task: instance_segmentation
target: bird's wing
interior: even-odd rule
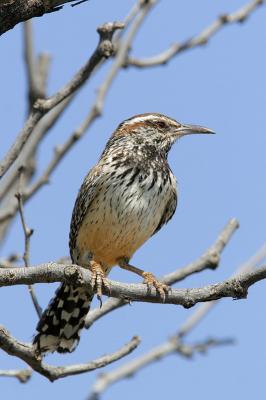
[[[72,214],[70,229],[69,240],[69,245],[71,257],[73,262],[75,262],[74,251],[76,247],[76,240],[78,235],[78,231],[87,212],[91,204],[98,193],[100,185],[103,180],[104,175],[103,170],[103,166],[97,165],[93,167],[85,178],[80,188],[74,207]]]
[[[164,225],[172,218],[175,212],[177,205],[177,194],[175,190],[173,190],[169,201],[166,206],[159,223],[153,234],[153,235],[159,231],[162,227]]]

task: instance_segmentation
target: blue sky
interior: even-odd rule
[[[236,217],[240,223],[240,227],[223,254],[220,269],[197,275],[177,286],[182,287],[201,286],[227,278],[264,243],[266,222],[265,149],[266,56],[264,49],[266,9],[264,5],[244,23],[225,27],[206,46],[183,53],[165,66],[142,70],[130,68],[121,71],[106,99],[103,116],[90,129],[81,141],[77,143],[52,176],[50,185],[43,188],[26,206],[27,223],[35,229],[31,242],[31,263],[35,264],[56,259],[68,254],[68,235],[70,215],[77,192],[84,176],[97,160],[110,134],[123,119],[142,112],[162,112],[182,122],[206,125],[216,131],[217,135],[211,137],[199,136],[183,138],[172,150],[169,157],[171,166],[179,182],[179,205],[173,220],[135,254],[132,263],[159,276],[182,266],[198,257],[214,240],[229,218]],[[103,396],[104,400],[113,399],[176,396],[190,398],[198,396],[210,399],[223,400],[230,392],[230,398],[259,398],[264,387],[266,322],[263,306],[265,282],[261,282],[250,289],[248,299],[239,301],[223,300],[187,338],[188,342],[200,341],[208,337],[233,337],[238,340],[236,346],[212,349],[207,356],[198,355],[189,361],[174,355],[142,371],[133,378],[114,385]],[[123,20],[134,1],[89,1],[75,8],[66,5],[62,11],[33,20],[36,51],[51,52],[52,62],[48,89],[51,94],[63,85],[87,59],[98,41],[96,27],[106,21]],[[120,364],[139,355],[167,339],[194,310],[184,310],[179,307],[167,305],[134,304],[111,314],[83,333],[81,342],[76,352],[68,356],[53,355],[46,358],[53,365],[84,362],[116,349],[136,334],[141,336],[143,344]],[[132,55],[142,57],[156,54],[174,42],[186,39],[197,33],[224,12],[237,10],[245,1],[196,1],[177,2],[166,0],[159,3],[141,29],[133,46]],[[26,87],[25,70],[22,57],[22,28],[18,26],[1,37],[0,43],[1,59],[1,156],[5,153],[23,124],[26,113]],[[37,374],[24,386],[12,379],[1,378],[1,390],[6,399],[15,399],[19,395],[21,400],[37,397],[41,400],[63,395],[65,399],[85,399],[98,372],[63,379],[52,384]],[[46,138],[39,154],[40,172],[50,159],[55,145],[63,143],[88,113],[98,87],[110,66],[109,60],[82,89],[72,105]],[[1,288],[1,321],[18,339],[30,341],[38,320],[25,287]],[[15,251],[23,252],[23,237],[20,222],[16,221],[5,244],[1,249],[1,257]],[[48,303],[57,285],[36,286],[37,295],[43,307]],[[0,369],[24,367],[21,361],[0,353]],[[109,277],[123,281],[139,281],[138,277],[115,268]],[[107,367],[107,371],[117,367],[117,363]]]

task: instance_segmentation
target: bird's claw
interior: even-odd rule
[[[147,285],[149,289],[154,288],[157,290],[163,302],[165,301],[165,297],[168,292],[169,292],[171,288],[165,284],[159,281],[152,273],[148,272],[145,272],[141,275],[144,277],[144,281],[143,283]]]
[[[105,276],[105,274],[100,264],[97,263],[92,261],[90,269],[92,273],[91,284],[93,291],[95,292],[100,303],[100,307],[102,307],[102,289],[103,287],[107,288],[110,293],[110,285],[108,280]]]

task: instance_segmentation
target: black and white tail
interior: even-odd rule
[[[33,344],[37,353],[42,354],[48,353],[56,351],[60,353],[73,352],[80,341],[80,332],[85,323],[85,318],[88,312],[93,296],[89,294],[81,287],[76,287],[63,283],[62,283],[55,293],[55,297],[53,298],[44,312],[36,328],[37,333],[33,340]]]

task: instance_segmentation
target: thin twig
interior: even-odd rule
[[[171,60],[176,56],[185,51],[191,49],[201,46],[206,45],[211,38],[222,28],[227,25],[235,23],[241,23],[245,21],[259,6],[265,4],[266,0],[252,0],[252,1],[247,3],[247,4],[236,11],[230,14],[224,14],[219,17],[207,27],[202,30],[199,34],[195,36],[190,39],[180,43],[175,43],[166,50],[154,56],[142,59],[130,57],[125,64],[125,66],[132,66],[140,68],[153,67],[153,66],[164,65]]]
[[[141,6],[139,12],[135,17],[132,22],[129,28],[126,36],[120,44],[113,63],[111,68],[106,78],[103,83],[98,90],[98,94],[95,103],[94,108],[101,114],[103,107],[103,103],[108,91],[116,76],[119,71],[123,66],[127,58],[132,45],[133,40],[139,29],[141,25],[144,21],[153,7],[157,4],[158,0],[152,0],[146,1],[140,0],[140,4]],[[84,123],[85,126],[91,119],[90,113]]]
[[[199,324],[206,315],[213,309],[215,305],[217,305],[220,300],[216,300],[200,305],[185,321],[181,326],[178,331],[178,336],[183,337],[186,335]],[[232,276],[237,278],[238,274],[247,273],[251,271],[255,268],[262,262],[266,259],[266,242],[250,259],[240,266]]]
[[[238,221],[233,217],[226,225],[219,235],[215,242],[200,258],[184,267],[179,269],[173,273],[167,275],[163,277],[163,282],[169,285],[180,281],[186,278],[192,274],[200,272],[206,269],[214,270],[218,267],[220,260],[220,256],[222,252],[236,230],[238,229],[239,225]]]
[[[24,235],[24,250],[23,259],[25,267],[28,268],[30,267],[30,261],[29,257],[30,249],[30,237],[31,237],[33,233],[33,229],[29,228],[26,223],[25,219],[23,203],[22,196],[20,190],[21,185],[19,185],[19,189],[17,193],[16,192],[16,197],[18,201],[19,212],[23,229]],[[42,312],[42,310],[38,302],[36,294],[34,289],[32,285],[28,285],[28,289],[35,309],[39,318],[41,318]],[[20,172],[20,180],[22,179],[23,173],[23,169],[21,169]]]
[[[101,357],[87,363],[65,366],[54,367],[43,363],[41,359],[37,357],[31,344],[20,342],[16,339],[2,326],[0,326],[0,346],[4,351],[10,355],[18,357],[24,361],[34,370],[52,381],[72,375],[74,375],[92,371],[96,369],[102,368],[124,357],[132,352],[139,344],[141,340],[137,337],[133,337],[130,342],[121,347],[118,351]]]
[[[32,371],[29,369],[24,369],[20,370],[0,370],[0,376],[3,377],[14,377],[18,379],[21,383],[26,383],[30,379],[32,375]]]
[[[11,253],[7,258],[4,258],[0,259],[0,268],[12,268],[16,265],[13,265],[22,259],[22,258],[19,254],[15,253]]]
[[[30,20],[23,23],[24,45],[24,57],[28,82],[28,89],[29,107],[30,110],[34,102],[38,97],[36,96],[37,90],[34,55],[33,44],[32,25],[32,21]]]

